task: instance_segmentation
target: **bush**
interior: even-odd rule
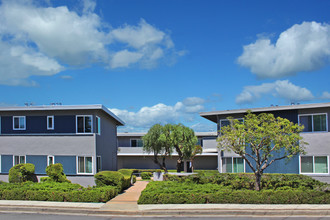
[[[63,167],[62,164],[58,163],[54,164],[50,164],[46,169],[46,172],[49,177],[48,179],[43,178],[43,181],[47,181],[62,182],[70,182],[68,183],[72,182],[66,178],[66,176],[63,171]]]
[[[141,178],[144,180],[150,180],[153,174],[150,172],[142,172],[141,174]]]
[[[131,169],[121,169],[117,171],[124,175],[124,182],[123,189],[126,189],[130,187],[131,185],[132,183],[133,185],[133,179],[132,174],[133,176],[133,170]]]
[[[226,203],[245,204],[330,204],[330,195],[328,192],[324,192],[308,189],[296,189],[288,187],[288,186],[276,189],[256,191],[243,189],[244,190],[234,190],[229,186],[224,186],[217,184],[213,184],[209,183],[205,184],[188,183],[188,182],[181,183],[169,181],[165,181],[161,182],[152,182],[147,185],[146,189],[142,192],[138,202],[138,204],[185,204],[194,203],[198,204],[205,203],[218,203],[222,204]]]
[[[118,188],[120,192],[121,191],[122,191],[124,187],[124,175],[117,171],[102,171],[94,175],[96,185],[99,187],[104,186],[114,186]]]
[[[137,177],[134,175],[132,176],[133,180],[133,184],[137,181]]]
[[[36,182],[38,181],[35,174],[34,175],[35,170],[35,166],[34,165],[30,163],[25,163],[27,164],[18,164],[13,167],[9,170],[9,177],[8,181],[11,183],[20,183],[28,181],[32,181]]]

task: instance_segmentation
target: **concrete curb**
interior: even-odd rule
[[[57,206],[52,206],[52,202],[40,202],[29,205],[10,205],[0,204],[0,212],[10,212],[33,213],[68,214],[77,215],[75,214],[90,215],[110,215],[133,216],[217,216],[221,215],[230,216],[311,216],[330,217],[330,205],[246,205],[224,204],[195,204],[187,205],[189,204],[169,205],[139,205],[137,210],[113,210],[101,209],[104,204],[72,203],[61,203],[66,205],[61,206],[57,202]],[[91,204],[91,208],[87,206]]]

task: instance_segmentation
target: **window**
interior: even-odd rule
[[[92,172],[92,157],[87,157],[79,156],[78,159],[78,173],[83,174],[91,174]]]
[[[19,156],[15,155],[14,158],[14,166],[18,164],[26,163],[25,162],[25,156]]]
[[[96,131],[95,132],[100,135],[101,133],[101,121],[100,117],[96,116]]]
[[[26,128],[26,117],[24,116],[13,116],[13,130],[25,130]]]
[[[54,156],[48,156],[47,164],[48,166],[55,163]]]
[[[244,172],[244,162],[243,158],[229,157],[227,158],[222,158],[222,172],[225,173],[240,173]]]
[[[315,173],[320,174],[325,173],[329,173],[328,168],[328,156],[301,156],[300,159],[300,172],[303,173],[311,173],[309,174]]]
[[[101,156],[97,156],[97,169],[96,167],[97,171],[98,172],[102,170],[101,163]]]
[[[54,130],[54,116],[47,116],[47,130]]]
[[[230,124],[230,120],[228,119],[221,119],[220,122],[220,128],[226,126]],[[240,118],[237,118],[238,121],[242,123],[244,122],[244,119]]]
[[[78,116],[76,117],[77,125],[77,133],[92,133],[92,116]]]
[[[131,139],[131,147],[143,147],[143,140],[141,139]]]
[[[317,114],[303,115],[299,115],[298,119],[300,125],[304,125],[304,131],[302,132],[314,132],[323,131],[327,131],[327,114],[323,113],[324,114]]]

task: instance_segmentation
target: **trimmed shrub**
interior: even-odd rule
[[[27,164],[18,164],[13,167],[9,170],[9,177],[8,181],[11,183],[20,183],[24,182],[29,181],[37,182],[38,181],[35,174],[34,175],[35,170],[35,166],[34,165],[30,163],[25,163]]]
[[[153,174],[150,172],[142,172],[141,174],[141,178],[144,180],[150,180]]]
[[[132,175],[133,184],[136,183],[137,179],[138,178],[134,175]]]
[[[94,175],[96,185],[99,187],[104,186],[114,186],[118,188],[120,192],[121,190],[122,192],[124,185],[124,175],[117,171],[102,171]]]
[[[133,185],[133,178],[132,180],[133,170],[131,169],[121,169],[117,171],[124,175],[124,182],[123,189],[126,189],[130,187],[131,185],[132,183]]]
[[[43,181],[47,181],[62,182],[66,182],[71,183],[71,181],[67,179],[65,174],[64,173],[63,169],[63,165],[59,163],[55,163],[57,164],[50,164],[46,169],[46,173],[49,177],[51,179],[43,179]]]

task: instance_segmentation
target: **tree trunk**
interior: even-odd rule
[[[255,180],[255,189],[256,191],[260,191],[261,189],[261,173],[257,171],[255,173],[256,182]]]
[[[177,171],[179,174],[182,170],[182,160],[178,159],[177,162],[177,168],[176,166],[177,170]]]
[[[160,169],[164,170],[165,173],[167,173],[167,169],[165,165],[165,157],[163,157],[163,163],[161,164],[158,160],[157,156],[154,156],[154,163],[156,163],[160,168]]]

